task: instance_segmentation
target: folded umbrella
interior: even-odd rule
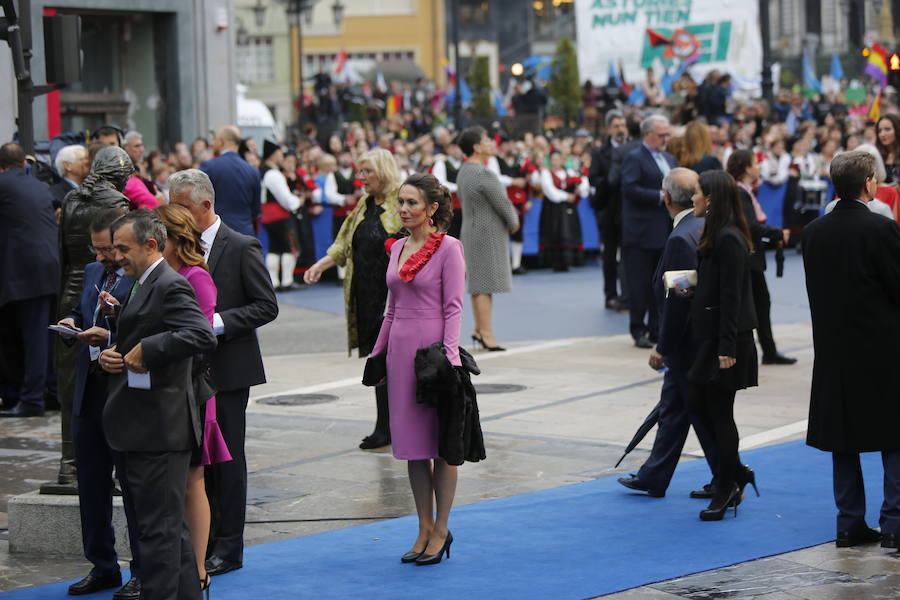
[[[658,403],[648,415],[640,426],[627,446],[622,456],[616,464],[615,468],[619,467],[622,461],[644,438],[647,434],[658,422],[660,409],[659,404]]]

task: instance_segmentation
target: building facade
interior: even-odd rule
[[[389,71],[392,66],[399,69],[414,68],[426,78],[439,81],[443,75],[445,29],[443,0],[342,0],[340,4],[343,8],[340,23],[336,23],[333,0],[318,0],[313,5],[311,20],[300,18],[300,26],[303,85],[308,94],[312,87],[311,77],[320,72],[332,75],[336,63],[344,52],[349,63],[364,66],[356,75],[370,79],[377,70]],[[271,0],[235,0],[235,11],[238,30],[236,53],[237,75],[240,82],[248,85],[247,97],[264,101],[279,122],[288,123],[293,119],[295,99],[291,97],[291,48],[285,3]]]
[[[879,40],[882,44],[893,46],[897,41],[894,16],[900,12],[900,0],[773,0],[769,3],[770,19],[771,45],[774,52],[788,56],[800,55],[805,49],[814,54],[820,52],[857,53],[867,44],[867,38]]]
[[[106,123],[142,132],[147,147],[168,149],[177,141],[188,141],[218,126],[235,122],[236,88],[233,47],[234,41],[232,0],[31,0],[34,57],[31,62],[32,79],[39,85],[45,82],[43,15],[76,14],[82,18],[82,80],[60,91],[36,98],[34,104],[35,140],[43,140],[60,132],[94,129]],[[3,110],[0,119],[0,135],[8,140],[15,129],[15,110]],[[4,45],[0,51],[0,81],[6,82],[11,71],[9,49]],[[0,93],[0,103],[15,109],[15,87],[4,86]]]

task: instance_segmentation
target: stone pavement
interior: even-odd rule
[[[284,303],[279,321],[261,330],[269,383],[253,389],[248,416],[248,455],[250,475],[247,538],[249,545],[326,531],[414,512],[404,464],[383,452],[362,452],[355,447],[374,422],[373,392],[359,385],[363,362],[345,355],[343,320],[338,311]],[[550,338],[512,343],[507,353],[476,353],[484,373],[475,381],[482,389],[479,400],[489,460],[461,467],[457,505],[633,472],[647,456],[653,433],[615,471],[613,467],[633,432],[658,400],[661,377],[646,366],[647,352],[634,348],[627,335]],[[876,546],[841,551],[829,544],[606,596],[621,599],[710,598],[755,598],[763,600],[900,597],[900,560]],[[807,409],[812,355],[809,323],[796,321],[776,326],[776,336],[783,351],[801,360],[793,367],[760,367],[760,387],[739,394],[735,413],[745,448],[802,438]],[[59,415],[0,423],[0,527],[6,527],[6,502],[10,496],[31,490],[56,474]],[[0,541],[0,591],[83,576],[90,567],[80,558],[10,555],[5,541]],[[781,279],[777,286],[793,285],[787,315],[802,310],[802,277],[794,277],[792,285]],[[575,271],[572,284],[592,285],[600,275],[595,267]],[[685,448],[685,461],[699,457],[699,447],[692,434]],[[565,310],[541,325],[552,330],[552,320],[565,318]],[[758,473],[761,490],[765,494],[765,473]],[[515,293],[504,302],[514,303]]]

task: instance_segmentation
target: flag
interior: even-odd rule
[[[399,94],[388,96],[386,103],[386,117],[390,118],[391,117],[401,111],[403,96]]]
[[[494,96],[494,109],[497,117],[501,118],[507,116],[507,111],[502,93],[498,89],[493,92]]]
[[[811,63],[808,53],[804,51],[803,58],[803,74],[804,84],[807,89],[818,91],[821,91],[821,85],[818,79],[816,78],[814,69]]]
[[[384,76],[382,71],[378,71],[375,84],[377,90],[383,93],[387,91],[388,89]]]
[[[868,114],[868,120],[873,122],[877,122],[880,117],[880,111],[882,92],[879,90],[873,102]]]
[[[612,61],[608,61],[608,81],[607,86],[619,86],[618,74]]]
[[[624,75],[624,69],[621,59],[619,62],[619,79],[618,83],[620,88],[627,94],[631,94],[632,88],[626,82]]]
[[[833,51],[832,56],[830,74],[831,78],[835,80],[836,82],[840,82],[845,76],[843,68],[837,53]]]
[[[341,74],[348,58],[348,55],[345,49],[342,48],[339,53],[336,60],[335,69],[335,74]]]
[[[646,97],[641,88],[637,87],[630,91],[627,101],[627,105],[638,105],[642,104],[646,101]]]
[[[472,99],[472,93],[466,82],[465,78],[460,77],[459,81],[461,105],[464,107],[470,106]],[[452,106],[455,101],[455,87],[451,87],[448,91],[445,96],[447,106]]]
[[[887,51],[878,43],[872,45],[867,64],[864,72],[878,81],[883,88],[887,85],[888,59]]]

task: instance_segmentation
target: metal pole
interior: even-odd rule
[[[297,44],[298,48],[297,61],[298,84],[299,98],[300,99],[298,107],[298,126],[299,128],[302,124],[304,104],[303,67],[303,36],[301,19],[298,18],[297,29]]]
[[[759,0],[759,15],[762,46],[762,69],[761,78],[762,94],[765,101],[771,106],[774,100],[771,62],[771,40],[770,27],[769,4],[768,0]]]
[[[453,112],[454,118],[454,123],[457,131],[461,131],[461,116],[462,108],[460,91],[462,87],[460,83],[462,75],[460,66],[459,45],[459,0],[451,0],[452,4],[452,33],[454,48],[454,55],[456,75]]]
[[[15,6],[11,1],[3,2],[4,12],[10,20],[7,33],[7,37],[12,53],[13,62],[17,84],[17,93],[18,115],[17,121],[19,142],[26,154],[32,154],[34,145],[34,132],[33,109],[34,86],[30,70],[30,62],[32,54],[31,18],[30,1],[18,2],[18,14],[15,10]]]

